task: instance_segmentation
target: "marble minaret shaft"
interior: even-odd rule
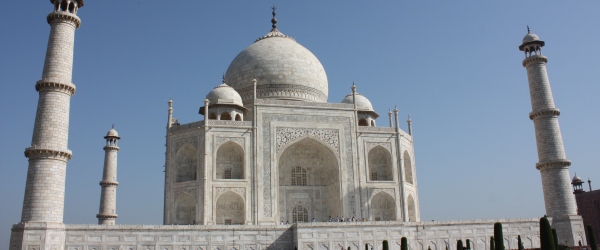
[[[569,241],[569,245],[575,244],[573,225],[581,218],[577,216],[576,207],[570,184],[570,177],[568,168],[572,163],[567,159],[564,149],[558,118],[560,112],[555,106],[546,68],[547,58],[541,54],[541,48],[546,44],[536,35],[528,32],[519,48],[526,55],[522,63],[527,71],[532,107],[532,112],[528,115],[534,124],[539,162],[535,165],[541,174],[546,213],[546,215],[553,218],[553,227],[557,229],[560,242]]]
[[[106,145],[103,149],[105,150],[105,155],[103,175],[102,181],[100,181],[101,191],[100,209],[96,217],[98,218],[98,224],[103,225],[114,225],[117,217],[116,210],[116,189],[119,183],[116,181],[117,173],[117,153],[119,150],[118,143],[119,137],[117,132],[113,127],[104,138],[106,139]]]
[[[42,222],[63,223],[65,185],[67,161],[71,159],[73,153],[67,148],[68,141],[70,98],[75,92],[75,86],[72,82],[72,72],[75,30],[80,26],[80,20],[76,15],[78,8],[83,6],[83,0],[53,0],[54,10],[47,16],[47,20],[51,27],[41,81],[37,81],[35,88],[39,93],[39,97],[31,145],[25,151],[25,155],[29,160],[27,178],[22,213],[21,222]]]

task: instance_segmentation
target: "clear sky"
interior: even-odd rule
[[[527,116],[531,110],[526,73],[521,64],[524,55],[517,48],[526,32],[526,24],[547,43],[542,52],[549,58],[548,71],[557,107],[561,110],[560,123],[567,156],[573,162],[569,172],[592,180],[592,188],[599,189],[600,125],[600,84],[598,61],[600,57],[599,1],[377,1],[276,1],[279,29],[313,52],[325,67],[329,82],[329,102],[339,102],[349,93],[352,80],[358,85],[358,91],[370,99],[376,111],[382,115],[377,121],[380,126],[388,124],[386,112],[397,104],[403,122],[409,114],[413,121],[421,220],[443,220],[539,217],[545,213],[539,171],[534,168],[537,158],[533,125]],[[118,161],[117,222],[127,224],[162,224],[165,137],[168,98],[173,97],[176,118],[183,124],[201,119],[198,110],[209,91],[220,83],[222,75],[237,53],[270,30],[271,1],[88,1],[79,12],[83,24],[76,32],[73,80],[78,92],[72,97],[69,146],[74,156],[68,164],[64,223],[97,223],[103,159],[104,136],[113,123],[122,137]],[[49,30],[45,17],[53,7],[46,1],[5,1],[0,14],[0,139],[1,188],[0,219],[0,249],[7,246],[12,224],[20,221],[27,166],[23,151],[30,145],[38,96],[33,86],[41,76]]]

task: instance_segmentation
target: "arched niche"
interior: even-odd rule
[[[309,214],[307,218],[315,218],[316,221],[326,221],[329,216],[334,216],[343,215],[341,193],[340,188],[339,165],[338,160],[334,153],[330,148],[311,138],[306,138],[295,142],[284,150],[278,160],[278,208],[279,216],[281,221],[293,221],[293,209],[298,205],[304,206]]]
[[[408,152],[409,151],[404,151],[403,157],[404,159],[405,180],[405,181],[410,184],[414,184],[413,169],[411,158]]]
[[[215,223],[219,225],[239,225],[244,224],[245,220],[245,208],[244,199],[240,195],[236,193],[231,191],[227,191],[219,196],[216,203],[216,219]]]
[[[178,150],[176,157],[176,182],[181,182],[197,180],[196,179],[197,159],[196,154],[197,150],[192,146],[187,144]]]
[[[182,194],[178,197],[176,197],[175,204],[175,217],[174,224],[188,225],[189,224],[195,224],[196,218],[196,199],[188,194]]]
[[[219,147],[217,151],[216,164],[216,179],[244,179],[244,155],[243,148],[239,144],[229,141],[222,144]]]
[[[360,118],[358,124],[360,126],[368,126],[368,123],[366,119],[364,118]]]
[[[391,153],[388,150],[381,146],[377,146],[372,149],[368,152],[369,171],[369,180],[374,181],[393,181]]]
[[[416,209],[416,205],[413,197],[410,193],[407,200],[407,204],[408,216],[410,222],[416,222],[417,220]]]
[[[236,114],[235,119],[237,121],[242,121],[242,118],[240,114]]]
[[[385,192],[379,192],[373,196],[370,202],[369,217],[371,221],[392,221],[396,220],[396,204],[393,197],[389,194]]]
[[[223,112],[220,117],[220,120],[232,120],[231,114],[228,112]]]

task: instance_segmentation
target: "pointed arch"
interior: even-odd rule
[[[375,121],[373,120],[371,120],[371,122],[370,126],[375,127]]]
[[[369,217],[371,221],[393,221],[397,219],[396,214],[396,204],[393,197],[389,194],[385,192],[379,192],[372,197],[370,202]]]
[[[73,2],[71,2],[68,7],[68,12],[75,14],[74,13],[75,7],[75,3]]]
[[[370,181],[389,181],[393,180],[392,167],[392,161],[390,152],[382,146],[377,146],[372,149],[368,152],[369,178]]]
[[[240,114],[236,114],[235,119],[237,121],[242,121],[242,118]]]
[[[411,157],[407,150],[405,150],[403,155],[404,161],[405,181],[410,184],[414,184],[413,168],[412,163]]]
[[[218,196],[216,204],[216,219],[215,223],[222,225],[226,224],[235,225],[239,225],[244,224],[245,220],[245,207],[244,198],[238,194],[232,191],[228,191]]]
[[[214,113],[210,113],[208,117],[209,120],[216,120],[217,118],[216,114]]]
[[[176,182],[180,182],[191,181],[196,180],[197,158],[196,156],[197,150],[192,145],[186,144],[177,151],[176,158]]]
[[[360,118],[358,124],[358,126],[368,126],[368,123],[366,119],[364,118]]]
[[[410,222],[417,222],[416,206],[415,201],[412,195],[413,194],[409,194],[408,199],[407,197],[407,202],[408,218]]]
[[[196,218],[196,202],[195,198],[185,192],[175,199],[175,204],[175,224],[183,224],[181,225],[195,224]]]
[[[342,215],[342,199],[340,187],[339,164],[338,159],[333,150],[321,142],[309,137],[294,142],[285,148],[278,159],[278,202],[279,220],[284,221],[293,221],[294,208],[299,204],[307,208],[308,218],[314,218],[318,221],[326,221],[329,216]]]
[[[223,112],[222,114],[221,112],[220,120],[232,120],[231,114],[228,112]]]
[[[244,179],[244,150],[239,144],[229,141],[220,145],[217,151],[216,162],[216,179]]]
[[[68,6],[68,4],[66,0],[63,0],[60,5],[61,12],[62,11],[66,11]]]

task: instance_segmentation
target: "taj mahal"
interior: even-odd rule
[[[42,77],[35,85],[39,99],[31,145],[24,151],[29,162],[21,220],[13,225],[9,250],[146,250],[337,249],[381,249],[382,240],[389,240],[391,249],[400,249],[400,237],[407,236],[410,250],[431,250],[454,249],[456,240],[471,240],[473,250],[488,250],[495,220],[423,222],[420,217],[416,159],[410,119],[406,120],[408,131],[401,130],[397,108],[380,116],[366,96],[359,94],[358,85],[349,85],[347,96],[328,96],[328,79],[324,68],[316,56],[277,27],[276,8],[272,10],[271,31],[253,41],[248,38],[249,46],[240,52],[229,65],[221,83],[206,91],[206,97],[198,112],[203,116],[201,120],[181,125],[174,116],[172,100],[167,105],[163,225],[124,225],[118,223],[116,197],[118,189],[117,168],[120,135],[113,127],[106,135],[104,171],[100,184],[102,190],[97,225],[64,224],[65,175],[72,152],[67,149],[70,101],[76,90],[72,77],[75,32],[81,23],[77,13],[84,4],[84,0],[50,0],[52,8],[47,20],[51,28]],[[539,161],[536,167],[541,172],[546,212],[561,241],[574,245],[578,242],[586,242],[582,219],[577,214],[568,171],[570,163],[565,154],[558,122],[559,111],[555,106],[545,66],[547,59],[541,52],[545,42],[529,31],[518,48],[526,56],[522,62],[527,71],[532,107],[530,117],[535,127]],[[526,219],[502,219],[506,248],[516,248],[517,235],[522,236],[526,249],[540,246],[538,218]]]

